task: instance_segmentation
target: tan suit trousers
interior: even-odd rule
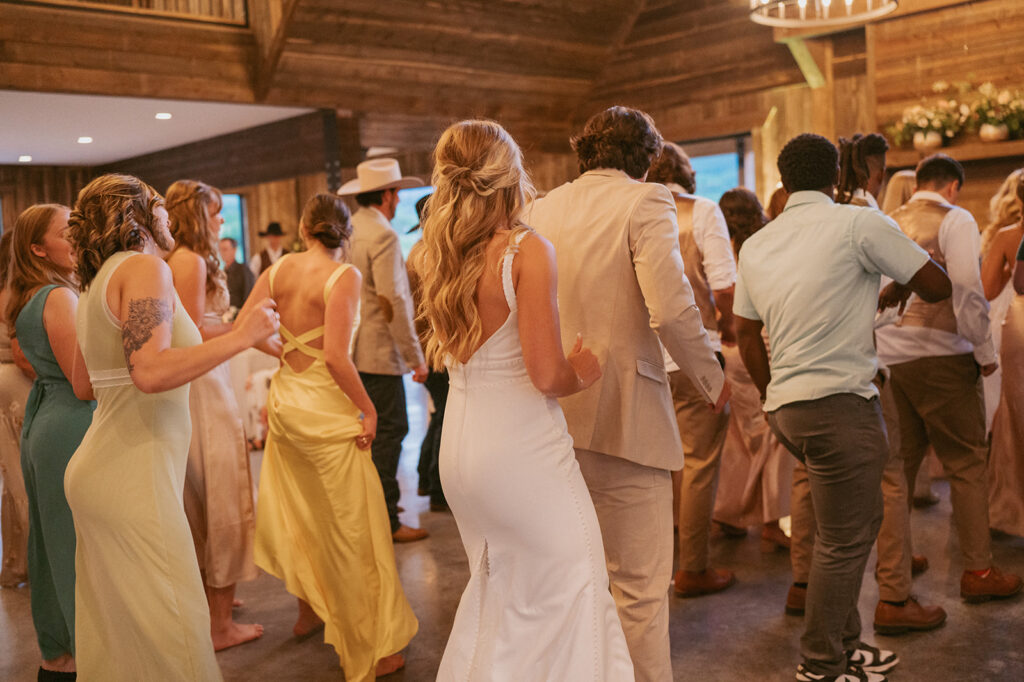
[[[691,572],[702,572],[709,567],[710,532],[722,452],[729,424],[729,410],[725,409],[717,414],[710,409],[706,397],[681,370],[669,374],[678,427],[684,450],[684,465],[682,470],[673,473],[673,483],[678,495],[679,568]]]
[[[880,402],[889,440],[889,454],[884,470],[881,484],[884,512],[877,540],[877,563],[876,577],[879,587],[879,598],[884,601],[905,601],[911,594],[911,546],[909,492],[900,445],[898,415],[890,381],[885,381],[880,391]],[[791,510],[792,517],[791,558],[794,582],[806,583],[809,577],[816,527],[814,512],[806,469],[799,461],[794,470]]]
[[[992,565],[988,512],[987,449],[984,402],[978,366],[972,354],[928,357],[891,366],[893,394],[899,415],[901,449],[906,468],[906,478],[912,499],[917,474],[929,444],[933,447],[949,481],[953,514],[966,570],[984,570]]]
[[[671,477],[669,471],[641,465],[621,458],[577,448],[576,456],[593,501],[600,524],[611,588],[633,663],[637,682],[671,682],[672,676],[669,636],[669,601],[668,590],[672,577],[673,550]]]

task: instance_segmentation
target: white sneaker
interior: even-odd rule
[[[864,671],[874,673],[885,673],[896,667],[901,659],[894,652],[877,648],[861,642],[856,650],[847,652],[847,658],[850,664],[861,667]]]
[[[797,682],[888,682],[888,678],[884,675],[879,673],[868,672],[855,665],[850,665],[845,673],[838,675],[829,675],[814,673],[801,664],[798,668],[796,675]]]

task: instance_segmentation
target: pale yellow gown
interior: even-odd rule
[[[182,499],[186,465],[191,433],[188,385],[160,393],[145,394],[135,387],[126,368],[120,324],[106,304],[106,284],[117,267],[136,252],[121,252],[110,257],[80,298],[77,315],[77,334],[98,402],[92,424],[67,467],[64,486],[76,526],[76,663],[80,682],[219,681],[222,677],[213,651],[207,604]],[[171,346],[184,347],[201,343],[201,335],[176,296]]]
[[[0,321],[0,477],[2,481],[2,491],[0,495],[0,536],[2,540],[2,568],[0,572],[0,587],[13,587],[27,581],[28,500],[20,460],[20,439],[27,400],[32,383],[13,362],[12,346],[8,326]]]
[[[381,484],[369,451],[356,448],[355,439],[361,432],[360,411],[334,381],[325,364],[323,351],[307,345],[324,335],[322,326],[295,336],[282,325],[285,362],[272,380],[268,398],[269,431],[260,475],[255,546],[256,565],[284,581],[288,592],[307,602],[325,623],[324,640],[336,648],[347,682],[373,681],[376,661],[404,649],[419,627],[398,578],[390,527]],[[309,367],[299,373],[287,364],[288,354],[296,351],[315,359]],[[324,286],[324,300],[338,278],[350,265],[340,265]],[[271,297],[275,275],[286,256],[269,271]]]

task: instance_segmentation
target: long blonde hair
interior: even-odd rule
[[[141,249],[150,238],[163,250],[173,249],[173,242],[167,240],[165,235],[155,229],[156,221],[154,210],[163,204],[163,198],[149,185],[133,176],[122,174],[107,174],[93,180],[80,191],[70,217],[68,236],[76,255],[76,270],[82,290],[86,290],[106,260],[117,252]]]
[[[30,299],[33,292],[41,286],[56,284],[78,291],[72,272],[63,272],[47,259],[33,253],[31,246],[42,243],[51,222],[58,213],[69,209],[61,204],[37,204],[31,206],[21,213],[15,223],[10,240],[10,260],[7,270],[7,283],[9,291],[9,299],[4,312],[12,335],[18,315]]]
[[[989,210],[989,222],[983,230],[981,238],[981,253],[986,254],[997,232],[1004,227],[1020,223],[1022,219],[1022,206],[1021,201],[1018,197],[1018,190],[1024,177],[1020,168],[1012,172],[1006,177],[994,196],[990,199]]]
[[[535,190],[523,166],[521,151],[513,138],[496,122],[483,120],[467,120],[452,125],[442,135],[435,149],[432,180],[435,190],[427,204],[423,228],[423,294],[419,314],[431,327],[426,349],[427,360],[434,368],[441,368],[447,356],[466,362],[482,339],[482,326],[476,301],[477,286],[486,264],[486,248],[498,229],[521,227],[520,218],[525,206],[535,195]]]
[[[216,291],[219,281],[226,281],[226,276],[221,267],[217,249],[219,235],[211,234],[209,227],[209,211],[212,206],[216,207],[216,214],[220,211],[223,205],[222,193],[217,188],[196,180],[180,180],[173,183],[167,190],[165,197],[165,205],[168,212],[170,230],[175,242],[175,248],[187,248],[202,258],[206,266],[206,292]]]

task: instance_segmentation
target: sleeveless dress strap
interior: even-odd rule
[[[528,233],[526,229],[513,234],[510,238],[510,241],[505,251],[502,268],[502,281],[505,298],[510,311],[517,311],[517,306],[516,294],[513,282],[512,271],[513,260],[518,251],[522,241]]]
[[[273,289],[276,273],[280,266],[285,260],[287,254],[283,254],[268,270],[268,283],[270,296],[273,298]]]
[[[348,263],[343,263],[336,268],[326,281],[324,289],[324,302],[326,305],[330,293],[334,285],[343,273],[353,266]]]
[[[117,329],[121,329],[121,322],[109,307],[107,293],[109,283],[114,273],[121,265],[131,257],[141,253],[136,251],[125,251],[111,256],[111,259],[120,258],[104,274],[99,290],[100,304],[109,322]],[[130,373],[127,366],[115,368],[89,371],[90,382],[94,389],[128,385],[133,383]]]

